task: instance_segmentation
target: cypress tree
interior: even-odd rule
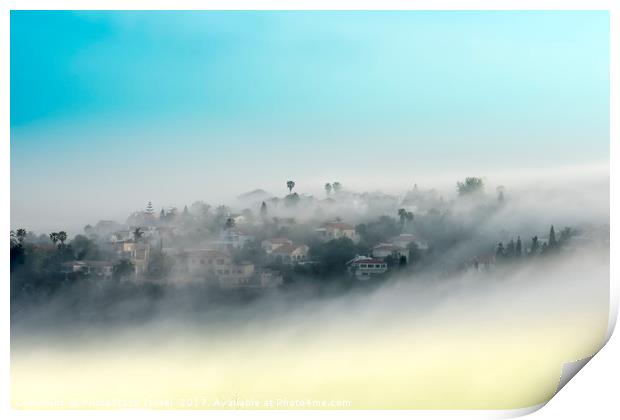
[[[497,246],[496,253],[496,257],[504,257],[505,255],[505,250],[502,242],[499,242]]]
[[[549,248],[554,248],[557,244],[556,238],[555,235],[554,227],[555,226],[551,225],[549,236],[548,245]]]

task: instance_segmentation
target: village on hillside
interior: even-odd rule
[[[237,197],[239,210],[223,205],[213,207],[201,201],[179,209],[172,207],[156,209],[152,202],[129,216],[124,223],[105,220],[84,227],[84,231],[70,240],[64,231],[38,235],[21,228],[11,232],[11,270],[18,273],[25,270],[30,278],[21,287],[32,287],[32,282],[43,277],[63,282],[85,279],[176,285],[204,284],[224,289],[271,289],[299,280],[316,280],[345,279],[362,282],[387,278],[393,274],[414,273],[439,261],[443,267],[453,270],[490,270],[500,261],[514,261],[548,253],[559,248],[578,248],[594,241],[609,241],[604,229],[577,230],[567,227],[556,233],[552,225],[546,238],[535,235],[525,240],[519,234],[509,237],[492,237],[483,229],[485,220],[508,205],[504,187],[498,188],[495,194],[485,194],[482,179],[469,178],[457,184],[458,197],[449,201],[434,190],[421,190],[416,185],[402,196],[392,196],[381,193],[357,193],[345,190],[339,182],[325,183],[325,197],[319,198],[294,192],[295,181],[287,181],[288,194],[277,198],[260,189]],[[454,210],[463,202],[476,204],[467,217],[454,215]],[[467,250],[459,249],[458,243],[468,241]]]

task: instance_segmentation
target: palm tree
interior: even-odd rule
[[[25,229],[21,228],[19,229],[17,229],[16,234],[15,232],[18,241],[20,244],[24,242],[26,235],[27,237],[27,232]]]
[[[61,245],[64,245],[64,243],[67,239],[67,234],[65,231],[61,231],[57,233],[58,237],[59,242],[60,240]]]
[[[286,183],[288,190],[289,188],[289,193],[292,193],[292,190],[295,186],[295,182],[291,180],[290,180]]]
[[[398,217],[399,215],[401,225],[404,225],[407,216],[407,212],[404,208],[400,208],[399,210],[398,208]]]
[[[332,185],[330,183],[326,183],[324,187],[325,190],[327,195],[329,196],[330,192],[331,194],[332,189]]]
[[[53,243],[55,246],[59,240],[57,232],[53,232],[49,234],[50,239]]]
[[[133,233],[134,241],[136,242],[140,242],[144,234],[144,233],[140,227],[138,227],[134,229]]]

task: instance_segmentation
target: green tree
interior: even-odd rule
[[[287,181],[286,185],[289,190],[289,193],[292,193],[292,190],[295,186],[296,185],[294,181],[290,180],[288,181]]]
[[[404,208],[400,208],[399,210],[398,208],[398,215],[400,219],[400,223],[403,227],[406,221],[407,212]]]
[[[70,245],[74,252],[76,260],[95,260],[100,258],[100,252],[98,247],[95,242],[84,235],[76,235],[72,241],[71,241]]]
[[[332,187],[335,193],[339,193],[341,191],[342,187],[341,183],[337,181],[335,182],[333,182]]]
[[[324,188],[326,192],[327,196],[329,196],[332,190],[332,185],[330,183],[326,183],[324,186]]]
[[[15,235],[17,239],[17,240],[20,244],[23,243],[27,235],[27,233],[26,229],[21,228],[16,230]]]
[[[14,231],[11,231],[10,248],[10,270],[11,274],[18,266],[25,264],[25,252],[24,247],[21,242],[19,242]],[[11,285],[11,291],[13,291],[13,285]]]
[[[348,238],[340,238],[323,243],[319,243],[311,247],[310,252],[313,260],[318,262],[320,274],[325,277],[343,274],[346,270],[346,263],[353,258],[354,258],[357,252],[357,248],[353,242]]]
[[[59,241],[61,246],[64,245],[64,244],[67,239],[67,233],[64,231],[60,231],[57,233],[58,237],[58,241]]]
[[[482,178],[476,177],[468,177],[462,182],[457,182],[457,188],[459,195],[463,196],[482,192],[484,188],[484,183]]]
[[[266,218],[268,213],[267,206],[265,202],[266,201],[263,201],[260,208],[260,215],[262,219]]]
[[[551,225],[549,236],[548,245],[549,248],[554,248],[558,245],[557,244],[554,227],[555,226]]]
[[[521,236],[518,236],[515,248],[515,255],[517,258],[522,256],[522,243],[520,237]]]
[[[49,234],[50,239],[53,243],[55,245],[57,244],[59,240],[57,232],[53,232]]]
[[[122,259],[113,266],[113,272],[114,276],[117,280],[121,280],[128,277],[134,273],[134,267],[132,263],[127,259]]]

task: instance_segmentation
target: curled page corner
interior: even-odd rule
[[[591,356],[573,361],[563,363],[561,371],[561,375],[556,389],[555,394],[557,394],[577,373],[595,356],[591,354]]]

